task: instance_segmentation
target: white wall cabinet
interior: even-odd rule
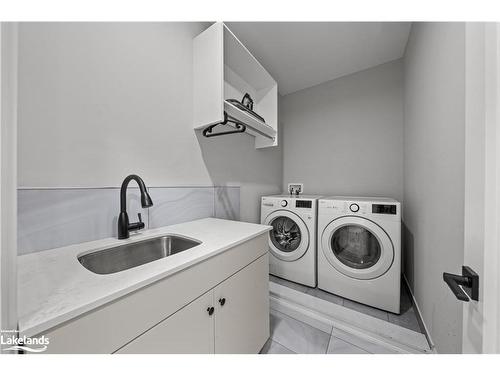
[[[267,233],[254,238],[168,277],[42,333],[50,339],[46,353],[258,353],[269,336],[268,248]],[[213,307],[213,315],[206,310]],[[218,302],[224,298],[224,303]]]
[[[223,23],[216,23],[194,38],[193,44],[194,112],[193,116],[195,129],[201,129],[224,120],[224,112],[244,123],[247,127],[246,133],[255,136],[255,148],[262,148],[278,145],[278,87],[276,82],[248,50]],[[241,100],[247,92],[254,101],[254,111],[264,118],[263,122],[228,102],[227,98]]]

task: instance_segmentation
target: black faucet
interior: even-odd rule
[[[126,193],[128,185],[131,180],[135,180],[139,187],[141,195],[141,204],[143,208],[151,207],[153,203],[150,196],[147,191],[146,187],[143,180],[139,176],[135,175],[128,175],[124,180],[121,186],[120,195],[120,213],[118,219],[118,239],[125,239],[129,238],[129,231],[143,229],[145,226],[142,220],[141,215],[142,214],[138,213],[139,222],[129,223],[128,215],[126,209]]]

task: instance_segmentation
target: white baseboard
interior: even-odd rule
[[[410,293],[410,295],[412,299],[413,306],[415,307],[415,311],[417,315],[417,318],[422,325],[424,330],[424,333],[428,342],[429,346],[433,352],[437,353],[436,349],[424,319],[423,318],[422,314],[416,299],[414,295],[414,293],[406,277],[407,276],[403,274],[403,278]]]
[[[432,352],[425,335],[361,313],[281,285],[270,281],[270,308],[299,320],[327,333],[331,333],[333,329],[338,329],[379,345],[398,353],[428,353]]]

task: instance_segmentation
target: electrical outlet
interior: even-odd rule
[[[298,195],[302,193],[303,193],[303,183],[289,183],[288,186],[288,191],[290,195]]]

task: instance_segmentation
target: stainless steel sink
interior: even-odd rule
[[[202,243],[199,241],[195,240],[173,235],[168,235],[138,242],[122,245],[112,248],[85,254],[78,257],[79,262],[87,269],[97,274],[109,274],[118,272],[135,267],[163,258],[182,252]]]

